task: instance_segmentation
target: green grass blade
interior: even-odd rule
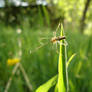
[[[67,63],[66,64],[67,69],[68,68],[70,63],[71,63],[72,59],[76,56],[75,52],[69,59]],[[58,88],[57,84],[56,84],[54,92],[58,92]]]
[[[46,22],[49,26],[50,25],[50,21],[49,14],[45,6],[42,6],[45,17]]]
[[[66,66],[67,66],[67,69],[72,60],[75,56],[77,54],[74,53],[69,59]]]
[[[36,92],[48,92],[50,88],[56,84],[57,80],[57,75],[56,75],[53,77],[45,83],[38,88],[37,88]]]
[[[56,84],[54,91],[54,92],[58,92],[58,84]]]
[[[67,92],[67,76],[66,63],[67,58],[66,55],[66,46],[62,45],[60,45],[60,49],[59,58],[58,71],[58,92]],[[61,36],[65,35],[63,34],[64,32],[63,33],[64,29],[63,31],[63,26],[61,26]],[[62,40],[61,43],[64,43],[64,40]]]

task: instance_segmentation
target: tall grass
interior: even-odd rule
[[[59,58],[58,71],[58,92],[67,92],[67,85],[68,79],[67,70],[66,66],[67,58],[66,45],[61,45],[60,45],[60,51]],[[63,25],[62,27],[61,25],[61,38],[64,34]],[[61,42],[61,44],[63,43],[66,44],[63,40],[59,41]]]
[[[48,79],[50,83],[50,77],[52,80],[51,85],[50,87],[47,83],[49,92],[54,92],[54,87],[55,87],[55,92],[57,92],[57,86],[55,86],[57,83],[58,80],[57,61],[58,63],[57,56],[54,51],[51,51],[51,48],[50,50],[49,45],[41,49],[34,54],[32,55],[29,54],[31,48],[32,50],[32,45],[34,48],[38,46],[36,38],[37,39],[39,38],[39,34],[41,31],[45,35],[48,30],[48,32],[49,34],[52,30],[48,28],[47,29],[46,27],[44,32],[43,30],[44,28],[39,28],[40,30],[34,27],[29,28],[31,27],[22,26],[22,35],[21,33],[22,47],[23,52],[22,59],[22,64],[25,69],[27,74],[30,79],[30,83],[32,83],[33,88],[33,92],[42,84],[46,82]],[[66,34],[66,38],[68,42],[68,58],[75,53],[76,53],[76,57],[72,60],[74,62],[67,63],[69,80],[69,92],[91,92],[92,90],[92,80],[91,82],[92,76],[92,71],[91,73],[92,67],[92,52],[92,36],[89,37],[88,35],[81,35],[77,29],[76,27],[76,30],[71,30],[70,26],[65,30]],[[16,55],[16,53],[18,50],[17,44],[16,39],[17,41],[16,31],[15,33],[16,29],[17,28],[7,27],[4,25],[0,25],[0,66],[0,92],[4,92],[4,89],[8,80],[11,75],[11,73],[13,66],[11,67],[7,67],[7,63],[6,62],[8,58],[11,58]],[[13,92],[16,88],[16,92],[24,92],[29,91],[27,86],[21,73],[19,70],[13,78],[12,84],[10,87],[9,92]],[[56,75],[57,73],[57,77],[52,77]],[[55,82],[53,79],[51,78],[55,78]],[[69,29],[70,27],[70,31]],[[70,58],[69,60],[71,60]]]
[[[75,54],[72,55],[68,61],[67,63],[67,56],[66,45],[66,41],[64,40],[65,41],[61,40],[60,43],[59,59],[58,66],[58,74],[53,77],[45,83],[39,87],[38,88],[36,91],[37,92],[44,92],[42,91],[47,92],[48,92],[52,86],[54,86],[56,84],[55,90],[53,91],[58,92],[68,92],[68,77],[67,73],[68,75],[67,70],[69,65],[75,55]],[[61,38],[64,34],[63,26],[59,26],[61,27],[61,31],[60,29],[61,33],[60,37],[61,35]],[[64,45],[61,45],[62,44]]]

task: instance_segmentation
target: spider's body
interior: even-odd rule
[[[66,39],[66,37],[64,36],[59,36],[57,37],[53,37],[51,40],[52,43],[54,43],[58,41],[60,41],[64,39]]]

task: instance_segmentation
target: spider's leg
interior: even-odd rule
[[[30,54],[35,52],[41,48],[48,44],[48,41],[47,43],[43,44],[40,46],[36,48],[34,49],[36,50],[31,51],[30,49]]]
[[[67,44],[59,41],[57,42],[61,45],[67,46]]]
[[[56,49],[57,47],[57,41],[56,43]]]
[[[56,29],[56,33],[61,25],[61,23],[59,23],[57,28]]]
[[[68,45],[68,43],[65,39],[64,41],[66,45],[67,47]]]
[[[57,44],[58,46],[58,42],[56,42],[56,53],[59,54],[58,48]]]
[[[46,40],[50,38],[41,38],[40,37],[39,42],[41,45],[45,44],[41,41]]]
[[[56,37],[56,32],[53,32],[53,36]]]
[[[61,31],[58,29],[62,28],[59,26],[61,26],[61,22],[60,21],[55,31],[55,35],[59,36]]]

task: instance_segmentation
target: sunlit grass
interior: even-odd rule
[[[57,74],[57,56],[53,50],[52,52],[48,45],[45,47],[41,49],[34,54],[30,55],[29,50],[30,52],[30,49],[37,47],[39,44],[36,39],[40,38],[39,37],[38,33],[44,29],[43,27],[41,30],[39,30],[35,28],[27,28],[25,27],[21,35],[22,45],[22,49],[23,53],[22,58],[22,63],[28,75],[33,86],[33,90],[34,90],[40,86],[42,84],[48,80],[53,76]],[[79,92],[91,92],[92,88],[91,86],[92,82],[92,81],[87,81],[92,79],[91,69],[92,61],[91,63],[92,57],[92,53],[91,55],[92,49],[92,42],[91,37],[85,35],[81,35],[77,30],[77,32],[69,30],[64,32],[66,32],[66,33],[68,44],[69,44],[67,48],[68,48],[68,58],[74,54],[72,53],[76,53],[76,55],[74,59],[72,60],[75,61],[69,64],[71,64],[71,68],[72,69],[68,68],[69,72],[69,84],[70,92],[74,92],[72,91]],[[17,38],[16,33],[14,28],[9,28],[11,27],[6,28],[2,27],[1,30],[2,30],[0,34],[0,72],[0,91],[3,92],[5,84],[11,74],[11,72],[12,68],[7,67],[7,62],[6,64],[7,59],[16,56],[16,52],[18,51],[17,42],[16,43]],[[21,74],[19,74],[20,77],[17,76],[16,78],[14,77],[13,83],[12,83],[10,92],[14,91],[16,88],[16,91],[24,87],[22,86],[25,85]],[[79,68],[78,74],[77,71],[78,67],[80,67],[80,62],[82,65],[80,69]],[[48,28],[44,30],[48,30],[48,33],[52,31]],[[45,36],[46,31],[43,31],[43,32]],[[78,76],[76,76],[76,72],[77,74]],[[27,88],[24,89],[27,90]],[[53,92],[52,90],[51,92]]]

